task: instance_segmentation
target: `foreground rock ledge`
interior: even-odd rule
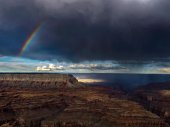
[[[80,84],[79,84],[77,79],[73,76],[69,74],[38,74],[34,73],[36,74],[0,74],[0,88],[8,87],[31,88],[52,88],[69,87],[67,88],[74,87],[80,87]]]
[[[156,115],[146,110],[141,106],[137,103],[134,102],[127,99],[123,91],[117,89],[115,90],[105,87],[94,86],[96,87],[89,86],[83,87],[79,87],[78,82],[72,75],[50,74],[4,74],[0,76],[1,83],[0,96],[0,127],[167,127],[162,119]],[[56,89],[42,89],[40,88],[50,88],[58,88]]]

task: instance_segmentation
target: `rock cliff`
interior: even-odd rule
[[[110,88],[103,88],[94,86],[96,87],[83,87],[72,89],[62,89],[44,90],[19,89],[21,90],[14,89],[10,89],[0,90],[0,126],[5,127],[166,127],[164,121],[160,119],[157,115],[152,114],[151,112],[147,111],[140,105],[132,101],[126,99],[122,97],[118,98],[122,93],[120,92],[112,91],[113,94],[109,95]]]
[[[166,82],[168,83],[155,83],[149,84],[139,88],[135,91],[135,96],[137,101],[140,103],[145,106],[145,108],[158,115],[164,119],[165,119],[166,122],[170,124],[170,83]]]
[[[120,90],[116,89],[112,89],[108,87],[94,86],[78,87],[80,86],[77,80],[72,75],[54,74],[0,74],[0,127],[166,127],[165,122],[158,116],[146,110],[142,106],[135,102],[127,99],[125,93]]]
[[[71,75],[67,74],[0,74],[0,88],[8,87],[11,88],[11,87],[18,88],[37,88],[35,89],[41,88],[39,89],[48,88],[52,88],[71,87],[78,87],[80,86],[77,79]]]

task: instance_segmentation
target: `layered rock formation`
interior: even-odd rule
[[[74,87],[79,86],[77,81],[74,77],[69,75],[49,74],[29,74],[6,74],[4,75],[0,75],[1,84],[0,95],[0,127],[166,127],[165,123],[161,118],[154,114],[146,110],[141,106],[137,103],[126,99],[126,97],[123,92],[118,90],[119,89],[113,90],[110,88],[101,87],[97,86],[92,87],[88,86],[84,87]],[[64,82],[67,84],[63,87],[58,87],[58,83],[59,84]],[[37,82],[37,84],[31,84],[31,82]],[[58,88],[56,89],[48,89],[53,87]],[[57,82],[57,87],[54,87],[56,84]]]
[[[17,88],[15,87],[22,88],[38,88],[42,89],[43,88],[50,88],[67,87],[79,87],[80,85],[77,79],[71,75],[63,74],[0,74],[0,88],[8,87],[12,87]]]
[[[164,119],[165,119],[166,122],[170,123],[170,83],[157,83],[155,84],[149,84],[145,86],[139,88],[135,91],[135,95],[138,102],[139,102],[143,105],[149,110],[152,112],[157,114]]]
[[[87,88],[82,88],[62,90],[57,89],[52,91],[53,90],[41,90],[37,91],[27,90],[15,90],[11,89],[11,90],[0,91],[1,94],[0,99],[0,125],[2,124],[9,123],[10,126],[17,127],[127,127],[165,127],[165,123],[158,116],[151,113],[147,111],[141,106],[136,103],[122,98],[118,98],[119,95],[115,94],[111,96],[108,96],[107,89],[103,88],[91,87],[85,87]],[[116,90],[112,92],[117,93]]]

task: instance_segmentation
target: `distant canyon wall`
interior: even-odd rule
[[[78,81],[73,75],[67,74],[29,74],[15,74],[9,73],[11,74],[0,74],[0,87],[29,87],[46,88],[50,88],[67,87],[77,87],[79,86],[79,82]]]

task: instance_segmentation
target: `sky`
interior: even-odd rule
[[[42,72],[87,73],[157,73],[170,73],[170,14],[169,16],[170,8],[170,0],[23,0],[0,0],[0,72]]]

